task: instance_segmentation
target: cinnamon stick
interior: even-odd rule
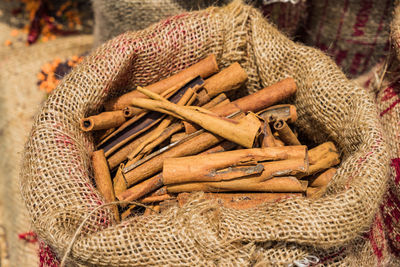
[[[130,206],[121,214],[121,220],[123,220],[127,218],[134,213],[132,213],[133,211],[133,209],[137,206],[133,204],[132,205],[128,205]]]
[[[307,148],[304,146],[293,146],[291,147],[281,147],[259,148],[237,150],[217,153],[176,158],[170,158],[165,160],[163,166],[163,180],[165,185],[176,184],[188,182],[215,181],[230,180],[237,177],[246,176],[253,174],[251,169],[225,169],[231,167],[249,164],[255,165],[259,162],[273,160],[279,160],[295,158],[299,158],[304,162],[306,158]],[[262,171],[260,168],[256,173]]]
[[[335,145],[331,142],[326,142],[314,148],[309,150],[309,162],[310,164],[309,169],[306,173],[297,175],[300,179],[306,176],[312,175],[321,171],[325,170],[334,166],[340,163],[340,156],[336,149]]]
[[[178,141],[179,140],[181,140],[189,135],[185,134],[187,133],[181,132],[183,133],[177,133],[171,136],[170,143],[174,143]]]
[[[208,114],[186,107],[179,106],[175,104],[155,100],[139,99],[132,99],[131,103],[135,106],[150,110],[164,112],[170,112],[170,114],[176,117],[182,117],[186,120],[193,122],[199,125],[203,128],[211,132],[221,136],[226,139],[248,148],[252,147],[256,136],[260,127],[260,123],[258,119],[255,115],[250,113],[236,124],[232,122],[227,121],[220,117]]]
[[[163,177],[161,173],[157,175],[156,175],[151,178],[144,181],[132,187],[127,190],[123,191],[117,193],[117,189],[116,192],[116,196],[118,200],[128,201],[132,201],[136,200],[157,189],[163,186]]]
[[[81,129],[86,132],[90,131],[103,130],[118,127],[123,124],[126,120],[125,116],[124,116],[122,111],[118,110],[119,111],[104,112],[97,115],[92,116],[82,119],[81,118],[80,125]]]
[[[307,186],[307,181],[300,181],[295,177],[289,176],[287,177],[277,177],[261,182],[250,182],[242,181],[242,183],[236,182],[237,180],[230,181],[212,182],[205,182],[191,183],[179,184],[167,186],[168,193],[195,192],[193,191],[216,192],[248,191],[263,192],[297,192],[302,193],[306,192]],[[244,178],[238,180],[245,180]]]
[[[110,169],[113,169],[128,158],[128,155],[133,152],[136,147],[144,140],[148,137],[144,134],[129,143],[121,148],[107,159]],[[183,129],[183,125],[180,123],[174,123],[165,129],[160,135],[157,139],[152,142],[151,146],[146,147],[145,150],[146,152],[152,149],[166,140],[172,135],[177,132]]]
[[[337,170],[336,168],[331,168],[327,170],[320,174],[315,177],[312,177],[310,180],[310,187],[320,187],[327,186],[330,181],[331,181]]]
[[[295,135],[287,124],[284,120],[278,119],[274,124],[274,129],[279,133],[279,137],[285,144],[290,145],[301,145],[299,141]]]
[[[142,203],[149,203],[160,202],[166,200],[172,199],[175,197],[169,194],[163,194],[165,195],[155,196],[149,196],[144,198],[139,201]]]
[[[277,146],[275,143],[275,139],[273,135],[268,121],[264,121],[263,125],[262,126],[262,130],[263,138],[262,142],[261,147],[273,147]]]
[[[275,105],[268,108],[264,110],[259,112],[258,115],[268,122],[274,122],[278,120],[282,120],[287,122],[288,123],[294,123],[297,119],[297,110],[295,106],[293,105],[287,104],[284,104],[280,105]]]
[[[317,199],[323,196],[325,193],[327,189],[327,186],[323,186],[321,187],[308,187],[306,191],[306,194],[307,198],[313,199]]]
[[[205,132],[188,140],[181,144],[180,144],[149,160],[140,165],[131,171],[125,173],[124,175],[128,184],[126,186],[124,179],[121,175],[117,175],[114,179],[114,187],[115,191],[119,190],[122,191],[126,190],[127,186],[131,186],[162,170],[162,166],[165,159],[169,158],[178,157],[196,154],[205,150],[217,144],[223,140],[223,137],[216,136],[210,133]]]
[[[209,77],[211,75],[218,72],[218,67],[215,55],[209,55],[209,56],[195,64],[167,78],[153,84],[146,86],[146,89],[159,94],[166,90],[179,84],[189,79],[199,76],[203,78]],[[115,110],[122,109],[130,105],[131,100],[134,98],[145,98],[145,95],[135,90],[133,91],[111,100],[105,104],[106,110]]]
[[[231,208],[241,210],[253,208],[262,204],[267,203],[271,203],[279,201],[285,199],[299,197],[303,197],[303,193],[205,193],[200,197],[203,199],[212,200],[216,200],[218,204],[226,208]],[[177,198],[180,207],[186,204],[192,197],[192,193],[180,193]]]
[[[220,116],[226,116],[240,110],[244,112],[253,111],[251,112],[256,112],[266,108],[293,95],[297,90],[296,84],[293,78],[287,78],[268,87],[262,89],[257,92],[241,98],[231,102],[231,103],[213,110],[214,113]]]
[[[103,150],[93,151],[91,158],[92,158],[92,164],[94,173],[94,177],[96,184],[96,186],[100,193],[105,199],[105,203],[109,203],[115,201],[115,197],[110,174],[106,159]],[[113,205],[112,208],[116,222],[120,221],[118,209],[117,205]]]
[[[211,98],[219,94],[220,93],[225,92],[239,88],[246,81],[248,77],[245,71],[237,61],[229,66],[218,73],[212,76],[206,80],[203,88],[207,91],[207,95]]]
[[[228,151],[233,149],[237,147],[237,145],[236,144],[229,141],[224,141],[218,145],[204,151],[198,154],[199,155],[204,155],[221,152]]]

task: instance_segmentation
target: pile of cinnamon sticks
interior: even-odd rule
[[[231,101],[224,93],[240,88],[247,81],[247,74],[237,62],[220,71],[213,54],[206,58],[182,71],[165,79],[145,87],[138,87],[130,92],[105,103],[105,111],[100,114],[81,119],[80,123],[82,131],[94,131],[97,149],[92,155],[92,161],[96,186],[107,202],[120,201],[134,201],[148,205],[144,215],[155,213],[174,205],[183,205],[189,200],[192,192],[205,191],[204,198],[214,199],[223,206],[239,209],[251,208],[263,203],[285,198],[302,197],[316,198],[322,196],[336,171],[333,167],[340,163],[339,154],[332,142],[324,143],[309,150],[299,142],[297,134],[288,126],[297,120],[296,106],[287,104],[273,105],[295,94],[297,88],[293,78],[288,78],[250,95]],[[140,207],[133,205],[115,205],[114,209],[117,220],[125,218],[140,211]]]

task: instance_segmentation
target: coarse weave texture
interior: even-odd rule
[[[197,0],[193,1],[177,0],[92,0],[95,17],[95,25],[94,29],[95,43],[100,44],[126,31],[142,30],[148,26],[170,16],[184,12],[196,10],[208,7],[212,5],[216,6],[232,2],[232,0]],[[307,9],[306,0],[301,0],[294,4],[288,2],[280,1],[269,3],[263,3],[269,1],[257,0],[246,0],[261,10],[264,16],[268,17],[279,29],[290,35],[294,34],[298,27],[305,19],[307,15]]]
[[[63,59],[73,55],[80,54],[88,50],[92,43],[92,38],[88,36],[62,38],[46,43],[37,44],[16,50],[0,50],[0,96],[0,110],[1,114],[0,121],[0,151],[3,156],[0,159],[0,200],[3,206],[3,221],[8,259],[10,266],[38,266],[39,262],[37,243],[28,241],[35,239],[28,212],[21,196],[19,178],[22,154],[23,150],[33,123],[33,118],[46,98],[44,92],[39,90],[37,83],[37,76],[42,66],[57,57]],[[8,266],[5,261],[0,266]]]
[[[389,54],[389,45],[390,23],[392,20],[392,12],[394,7],[393,0],[338,0],[334,1],[324,0],[310,0],[310,9],[309,22],[307,28],[307,35],[303,38],[305,43],[319,48],[332,56],[348,77],[356,77],[368,71],[380,61],[381,61]]]
[[[156,24],[142,31],[125,33],[111,40],[95,50],[63,80],[48,99],[36,119],[25,148],[22,174],[22,192],[37,234],[52,247],[59,256],[63,255],[75,232],[84,219],[88,218],[72,246],[70,257],[76,262],[98,266],[167,265],[204,266],[225,265],[244,266],[260,262],[272,265],[271,261],[289,263],[308,253],[323,255],[330,253],[330,266],[348,266],[355,263],[350,247],[367,248],[365,238],[379,208],[388,178],[388,156],[372,95],[348,80],[331,59],[318,50],[294,43],[269,24],[256,9],[236,1],[226,7],[182,14]],[[220,207],[206,201],[195,200],[180,208],[173,208],[159,215],[135,217],[112,226],[112,211],[108,208],[99,206],[105,202],[94,187],[89,154],[94,150],[92,136],[79,130],[79,119],[97,113],[105,101],[138,85],[145,86],[188,66],[214,52],[222,69],[237,60],[246,70],[249,77],[247,84],[248,92],[252,93],[287,77],[294,77],[299,89],[291,102],[297,106],[299,118],[296,123],[302,133],[318,143],[330,140],[341,150],[342,162],[324,197],[316,200],[300,199],[289,199],[250,210],[233,210]],[[358,253],[371,250],[358,248]],[[293,248],[284,244],[294,244]]]
[[[391,166],[389,183],[389,187],[381,207],[382,213],[384,217],[386,237],[393,257],[396,262],[396,266],[400,266],[400,123],[400,52],[399,48],[400,40],[400,1],[396,1],[397,5],[395,9],[394,18],[392,25],[391,39],[394,47],[392,55],[387,59],[387,65],[376,77],[380,78],[379,82],[371,83],[377,94],[377,103],[380,114],[380,118],[385,131],[390,149],[389,153]]]

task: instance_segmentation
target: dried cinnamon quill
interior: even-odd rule
[[[202,78],[206,78],[215,73],[219,71],[215,55],[209,55],[209,56],[195,64],[181,71],[176,74],[169,77],[153,84],[146,86],[146,89],[159,94],[172,87],[188,79],[191,79],[197,76],[201,76]],[[130,105],[131,99],[136,98],[146,98],[146,96],[136,90],[133,91],[112,100],[105,104],[106,110],[121,110]]]
[[[229,168],[230,167],[249,165],[257,166],[258,162],[295,158],[306,159],[307,148],[304,146],[293,146],[290,147],[256,148],[230,151],[205,155],[199,155],[186,157],[165,159],[163,167],[163,180],[165,185],[189,182],[212,181],[216,181],[229,180],[262,172],[264,168],[252,169],[247,167]]]

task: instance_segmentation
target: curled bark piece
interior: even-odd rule
[[[133,201],[138,199],[158,189],[163,186],[163,177],[161,173],[157,175],[140,183],[120,193],[116,193],[116,195],[117,199],[127,201]]]
[[[215,73],[219,71],[215,55],[212,54],[195,64],[181,71],[176,74],[169,77],[153,84],[146,86],[146,89],[159,94],[168,89],[182,83],[182,82],[193,78],[197,76],[201,76],[202,78],[206,78]],[[131,99],[136,98],[146,98],[143,94],[135,90],[133,91],[111,100],[105,104],[106,110],[115,110],[122,109],[130,105]]]
[[[293,95],[297,90],[296,84],[293,78],[286,78],[286,79],[265,88],[247,96],[243,97],[231,102],[231,103],[214,110],[212,111],[216,114],[220,116],[226,116],[240,110],[244,112],[253,111],[251,112],[256,112],[266,108]]]
[[[226,168],[250,164],[254,165],[259,162],[273,160],[281,160],[295,158],[299,158],[303,165],[306,158],[307,148],[304,146],[294,146],[290,147],[281,147],[245,149],[202,155],[165,159],[163,166],[163,180],[165,185],[189,182],[214,181],[230,180],[234,178],[246,176],[262,172],[263,168],[258,168],[251,169],[247,168],[236,168],[226,169]]]
[[[263,138],[262,142],[261,147],[273,147],[277,146],[275,143],[275,139],[273,135],[268,121],[264,121],[261,128],[262,130]]]
[[[220,117],[203,113],[203,112],[186,107],[182,107],[172,103],[168,103],[160,101],[143,99],[132,99],[131,103],[135,106],[150,110],[162,112],[167,112],[167,113],[177,117],[182,117],[186,120],[193,122],[205,129],[222,137],[245,147],[251,148],[258,133],[260,127],[260,123],[257,117],[253,114],[248,114],[244,119],[240,120],[237,124],[227,121]]]
[[[294,123],[297,119],[297,110],[295,106],[294,105],[286,104],[281,104],[283,105],[278,105],[272,106],[264,110],[259,112],[258,115],[268,122],[274,122],[278,120],[283,120],[287,122],[288,123]]]
[[[290,176],[286,177],[277,177],[261,182],[250,182],[242,181],[242,183],[239,183],[235,180],[231,181],[211,182],[206,182],[190,183],[173,185],[167,186],[168,193],[195,192],[195,191],[212,192],[223,192],[244,191],[267,192],[297,192],[302,193],[306,192],[307,186],[307,181],[300,181],[295,177]],[[245,180],[244,178],[239,180]]]
[[[332,142],[326,142],[314,148],[309,150],[309,169],[306,173],[298,175],[299,178],[302,178],[306,176],[312,175],[332,167],[340,163],[340,156],[335,146]]]
[[[103,150],[93,151],[91,158],[92,158],[92,164],[94,173],[94,177],[96,184],[96,186],[100,193],[104,198],[106,203],[109,203],[115,201],[115,197],[110,174],[106,159]],[[120,221],[118,209],[117,205],[113,205],[112,208],[116,222]]]
[[[198,154],[199,155],[203,155],[215,153],[227,151],[231,150],[237,147],[237,145],[236,144],[229,141],[225,141],[220,144],[209,149]]]
[[[279,137],[285,144],[290,145],[301,145],[296,136],[284,120],[277,120],[274,124],[274,129],[279,133]]]
[[[127,218],[133,214],[133,209],[137,206],[135,205],[129,205],[129,207],[122,213],[121,214],[121,220],[123,220]]]
[[[226,208],[231,208],[240,210],[254,208],[262,204],[267,203],[271,203],[285,199],[299,197],[303,197],[303,193],[205,193],[200,197],[203,199],[216,200],[218,204]],[[177,198],[180,208],[184,205],[189,201],[192,196],[192,193],[180,193]]]
[[[123,124],[126,120],[125,115],[124,117],[123,111],[119,110],[118,111],[104,112],[97,115],[92,116],[82,119],[81,118],[80,125],[81,129],[86,132],[90,131],[103,130],[118,127]]]
[[[183,132],[181,133],[177,133],[172,136],[171,135],[170,143],[174,143],[178,141],[183,139],[184,138],[188,136],[189,135]]]
[[[123,111],[123,116],[127,118],[131,118],[132,117],[138,113],[137,110],[138,109],[130,106],[128,106],[124,108]]]
[[[142,135],[123,147],[113,154],[107,159],[107,160],[111,170],[119,166],[119,164],[126,160],[128,156],[141,142],[147,138],[147,135]],[[160,134],[158,138],[151,143],[151,145],[145,147],[143,152],[147,152],[152,149],[166,140],[172,135],[177,132],[183,129],[183,125],[180,123],[174,123],[168,127]]]
[[[236,89],[240,87],[246,81],[248,77],[245,71],[237,61],[229,66],[218,73],[212,76],[205,81],[204,88],[207,92],[208,96],[211,98],[221,93]]]
[[[306,194],[307,198],[313,199],[317,199],[322,197],[325,193],[327,189],[327,186],[323,186],[321,187],[308,187],[306,191]]]
[[[122,175],[116,176],[114,179],[114,188],[117,192],[117,188],[122,191],[126,190],[127,186],[130,186],[139,182],[161,171],[164,160],[168,158],[179,157],[191,155],[196,154],[205,150],[217,144],[223,140],[223,137],[216,136],[210,133],[205,132],[194,137],[172,148],[145,162],[139,166],[132,170],[124,174],[127,182],[126,185]],[[129,166],[129,163],[126,164]]]
[[[310,179],[310,187],[320,187],[327,186],[330,181],[331,181],[337,170],[336,168],[330,168],[324,172]]]
[[[160,202],[165,200],[174,199],[175,197],[169,194],[163,194],[165,195],[155,196],[149,196],[144,198],[139,201],[142,203],[149,203]]]

